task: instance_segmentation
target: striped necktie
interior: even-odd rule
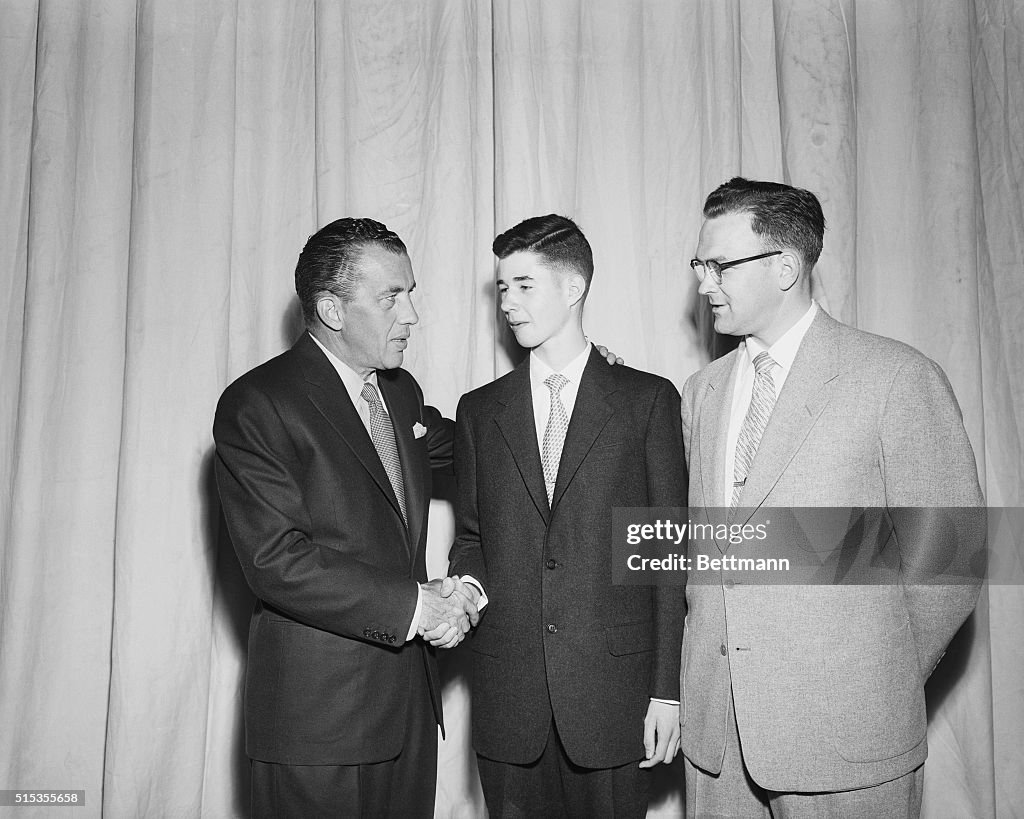
[[[399,504],[404,522],[408,523],[401,462],[399,458],[392,421],[384,408],[376,388],[372,383],[365,382],[360,396],[368,403],[370,419],[370,436],[391,484]]]
[[[762,436],[776,402],[775,386],[771,372],[776,363],[767,352],[762,352],[753,359],[755,375],[750,404],[743,420],[737,441],[735,454],[733,490],[731,499],[730,508],[736,507]]]
[[[550,391],[550,411],[542,442],[542,465],[549,506],[552,500],[563,446],[569,423],[568,415],[559,393],[568,383],[568,379],[560,373],[554,373],[545,379],[544,383]]]

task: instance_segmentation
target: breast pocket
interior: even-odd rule
[[[615,461],[624,459],[632,455],[635,448],[627,442],[621,441],[597,444],[591,448],[587,456],[587,460]]]

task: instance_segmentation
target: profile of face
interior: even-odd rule
[[[519,251],[499,260],[497,268],[497,286],[501,309],[519,345],[533,350],[573,328],[571,308],[583,296],[582,277],[551,268],[540,255],[531,251]]]
[[[370,244],[362,249],[358,262],[359,277],[354,285],[351,301],[343,301],[335,296],[329,297],[335,311],[334,316],[338,325],[336,337],[345,362],[357,372],[365,374],[374,369],[392,369],[401,366],[413,325],[419,321],[412,299],[415,281],[410,260],[406,254],[397,254]]]
[[[737,336],[750,335],[763,341],[770,336],[785,298],[785,289],[780,285],[778,255],[739,264],[723,270],[721,284],[716,283],[709,270],[700,283],[698,293],[707,298],[712,310],[714,327],[718,333]],[[751,228],[751,216],[747,213],[729,213],[716,217],[706,219],[700,231],[696,258],[703,261],[713,260],[723,264],[733,260],[745,258],[765,253],[764,242]]]

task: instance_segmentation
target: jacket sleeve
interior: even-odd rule
[[[646,459],[649,503],[653,507],[673,507],[685,511],[687,500],[687,475],[684,455],[679,394],[670,382],[663,381],[655,397],[646,433]],[[683,623],[686,611],[685,587],[678,585],[661,585],[654,588],[656,649],[651,696],[661,699],[679,700],[680,666]]]
[[[921,355],[908,359],[894,376],[883,410],[880,441],[886,500],[899,549],[904,593],[923,678],[930,675],[950,641],[976,605],[982,577],[977,558],[984,555],[986,536],[986,517],[973,454],[955,397],[942,369]]]
[[[455,519],[455,540],[449,554],[449,575],[470,575],[481,583],[486,593],[487,587],[487,573],[481,545],[477,497],[477,482],[476,467],[477,457],[472,420],[465,395],[458,405],[455,427],[454,463],[457,488]]]

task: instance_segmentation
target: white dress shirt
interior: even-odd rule
[[[551,392],[544,381],[556,371],[539,359],[535,352],[530,352],[530,376],[535,425],[539,451],[543,451],[543,440],[550,413],[551,399]],[[589,359],[591,344],[587,341],[584,350],[559,371],[569,382],[561,389],[559,396],[566,411],[567,419],[571,420],[583,372]]]
[[[344,362],[327,349],[316,337],[311,334],[309,335],[323,351],[334,368],[338,373],[348,394],[351,401],[369,435],[370,432],[370,418],[369,405],[362,397],[362,390],[365,383],[371,383],[377,391],[385,411],[390,416],[383,393],[379,389],[376,370],[373,371],[364,379]]]
[[[748,335],[740,344],[733,372],[734,388],[727,435],[726,454],[722,479],[723,507],[730,507],[733,491],[735,451],[740,430],[751,401],[755,372],[752,360],[762,352],[767,351],[776,364],[771,371],[777,399],[788,376],[800,345],[818,310],[817,304],[813,300],[805,314],[768,349]]]

